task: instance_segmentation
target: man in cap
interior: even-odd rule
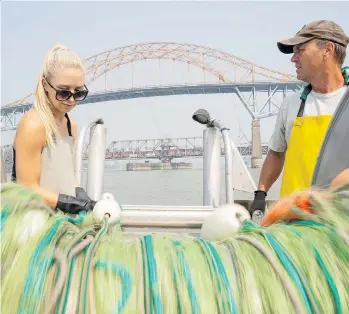
[[[295,191],[310,188],[313,172],[321,145],[331,118],[343,96],[348,89],[349,79],[349,67],[342,68],[346,54],[346,49],[349,39],[341,27],[332,21],[320,20],[306,25],[292,38],[278,42],[277,45],[280,51],[285,54],[293,54],[291,61],[295,64],[298,79],[309,84],[303,90],[296,92],[285,98],[280,108],[273,133],[269,143],[269,150],[261,171],[258,188],[255,192],[255,197],[250,209],[251,214],[258,210],[264,212],[265,210],[267,192],[278,178],[284,168],[280,197],[284,197]]]

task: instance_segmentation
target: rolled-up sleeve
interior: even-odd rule
[[[273,133],[269,142],[269,149],[270,149],[276,152],[285,152],[287,148],[286,133],[286,115],[287,109],[286,102],[289,100],[285,99],[280,108],[275,125]]]

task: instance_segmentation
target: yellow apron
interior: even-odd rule
[[[296,191],[303,190],[311,187],[311,184],[313,173],[320,150],[329,125],[333,115],[307,116],[303,117],[305,103],[306,99],[312,88],[310,84],[305,88],[301,96],[301,105],[298,112],[297,117],[294,122],[287,150],[285,157],[284,172],[282,180],[280,195],[281,198],[287,196]],[[343,67],[342,72],[345,83],[345,85],[349,85],[349,67]]]
[[[322,115],[316,116],[297,117],[294,122],[285,158],[284,171],[281,187],[280,196],[281,198],[289,195],[298,190],[303,190],[309,188],[311,184],[313,173],[318,155],[320,151],[322,143],[327,131],[332,115]]]

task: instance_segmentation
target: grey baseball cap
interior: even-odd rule
[[[280,51],[285,54],[289,54],[293,53],[293,46],[305,43],[315,38],[320,39],[328,40],[346,47],[349,43],[349,39],[340,26],[332,21],[323,20],[319,20],[310,23],[306,25],[293,37],[289,39],[283,40],[278,42],[277,45]]]

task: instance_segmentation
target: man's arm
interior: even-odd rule
[[[287,111],[286,106],[289,101],[284,101],[284,103],[282,104],[276,120],[275,127],[273,133],[269,142],[269,150],[261,170],[259,182],[258,186],[258,190],[268,192],[272,186],[279,177],[282,171],[284,164],[287,147],[286,132],[286,120]]]
[[[349,182],[349,168],[347,168],[337,175],[332,181],[330,185],[330,188],[334,188]]]
[[[263,165],[261,172],[258,186],[258,190],[268,192],[271,187],[279,177],[282,171],[284,164],[285,156],[285,152],[277,152],[270,149],[264,162]]]
[[[286,128],[285,124],[286,118],[285,101],[282,105],[277,118],[274,131],[269,144],[269,151],[265,160],[263,164],[258,185],[258,189],[255,193],[254,199],[251,205],[250,210],[251,216],[255,212],[261,211],[264,212],[266,205],[266,199],[267,193],[271,187],[273,185],[280,175],[284,166],[285,154],[287,147],[287,143],[285,134],[286,132]]]

